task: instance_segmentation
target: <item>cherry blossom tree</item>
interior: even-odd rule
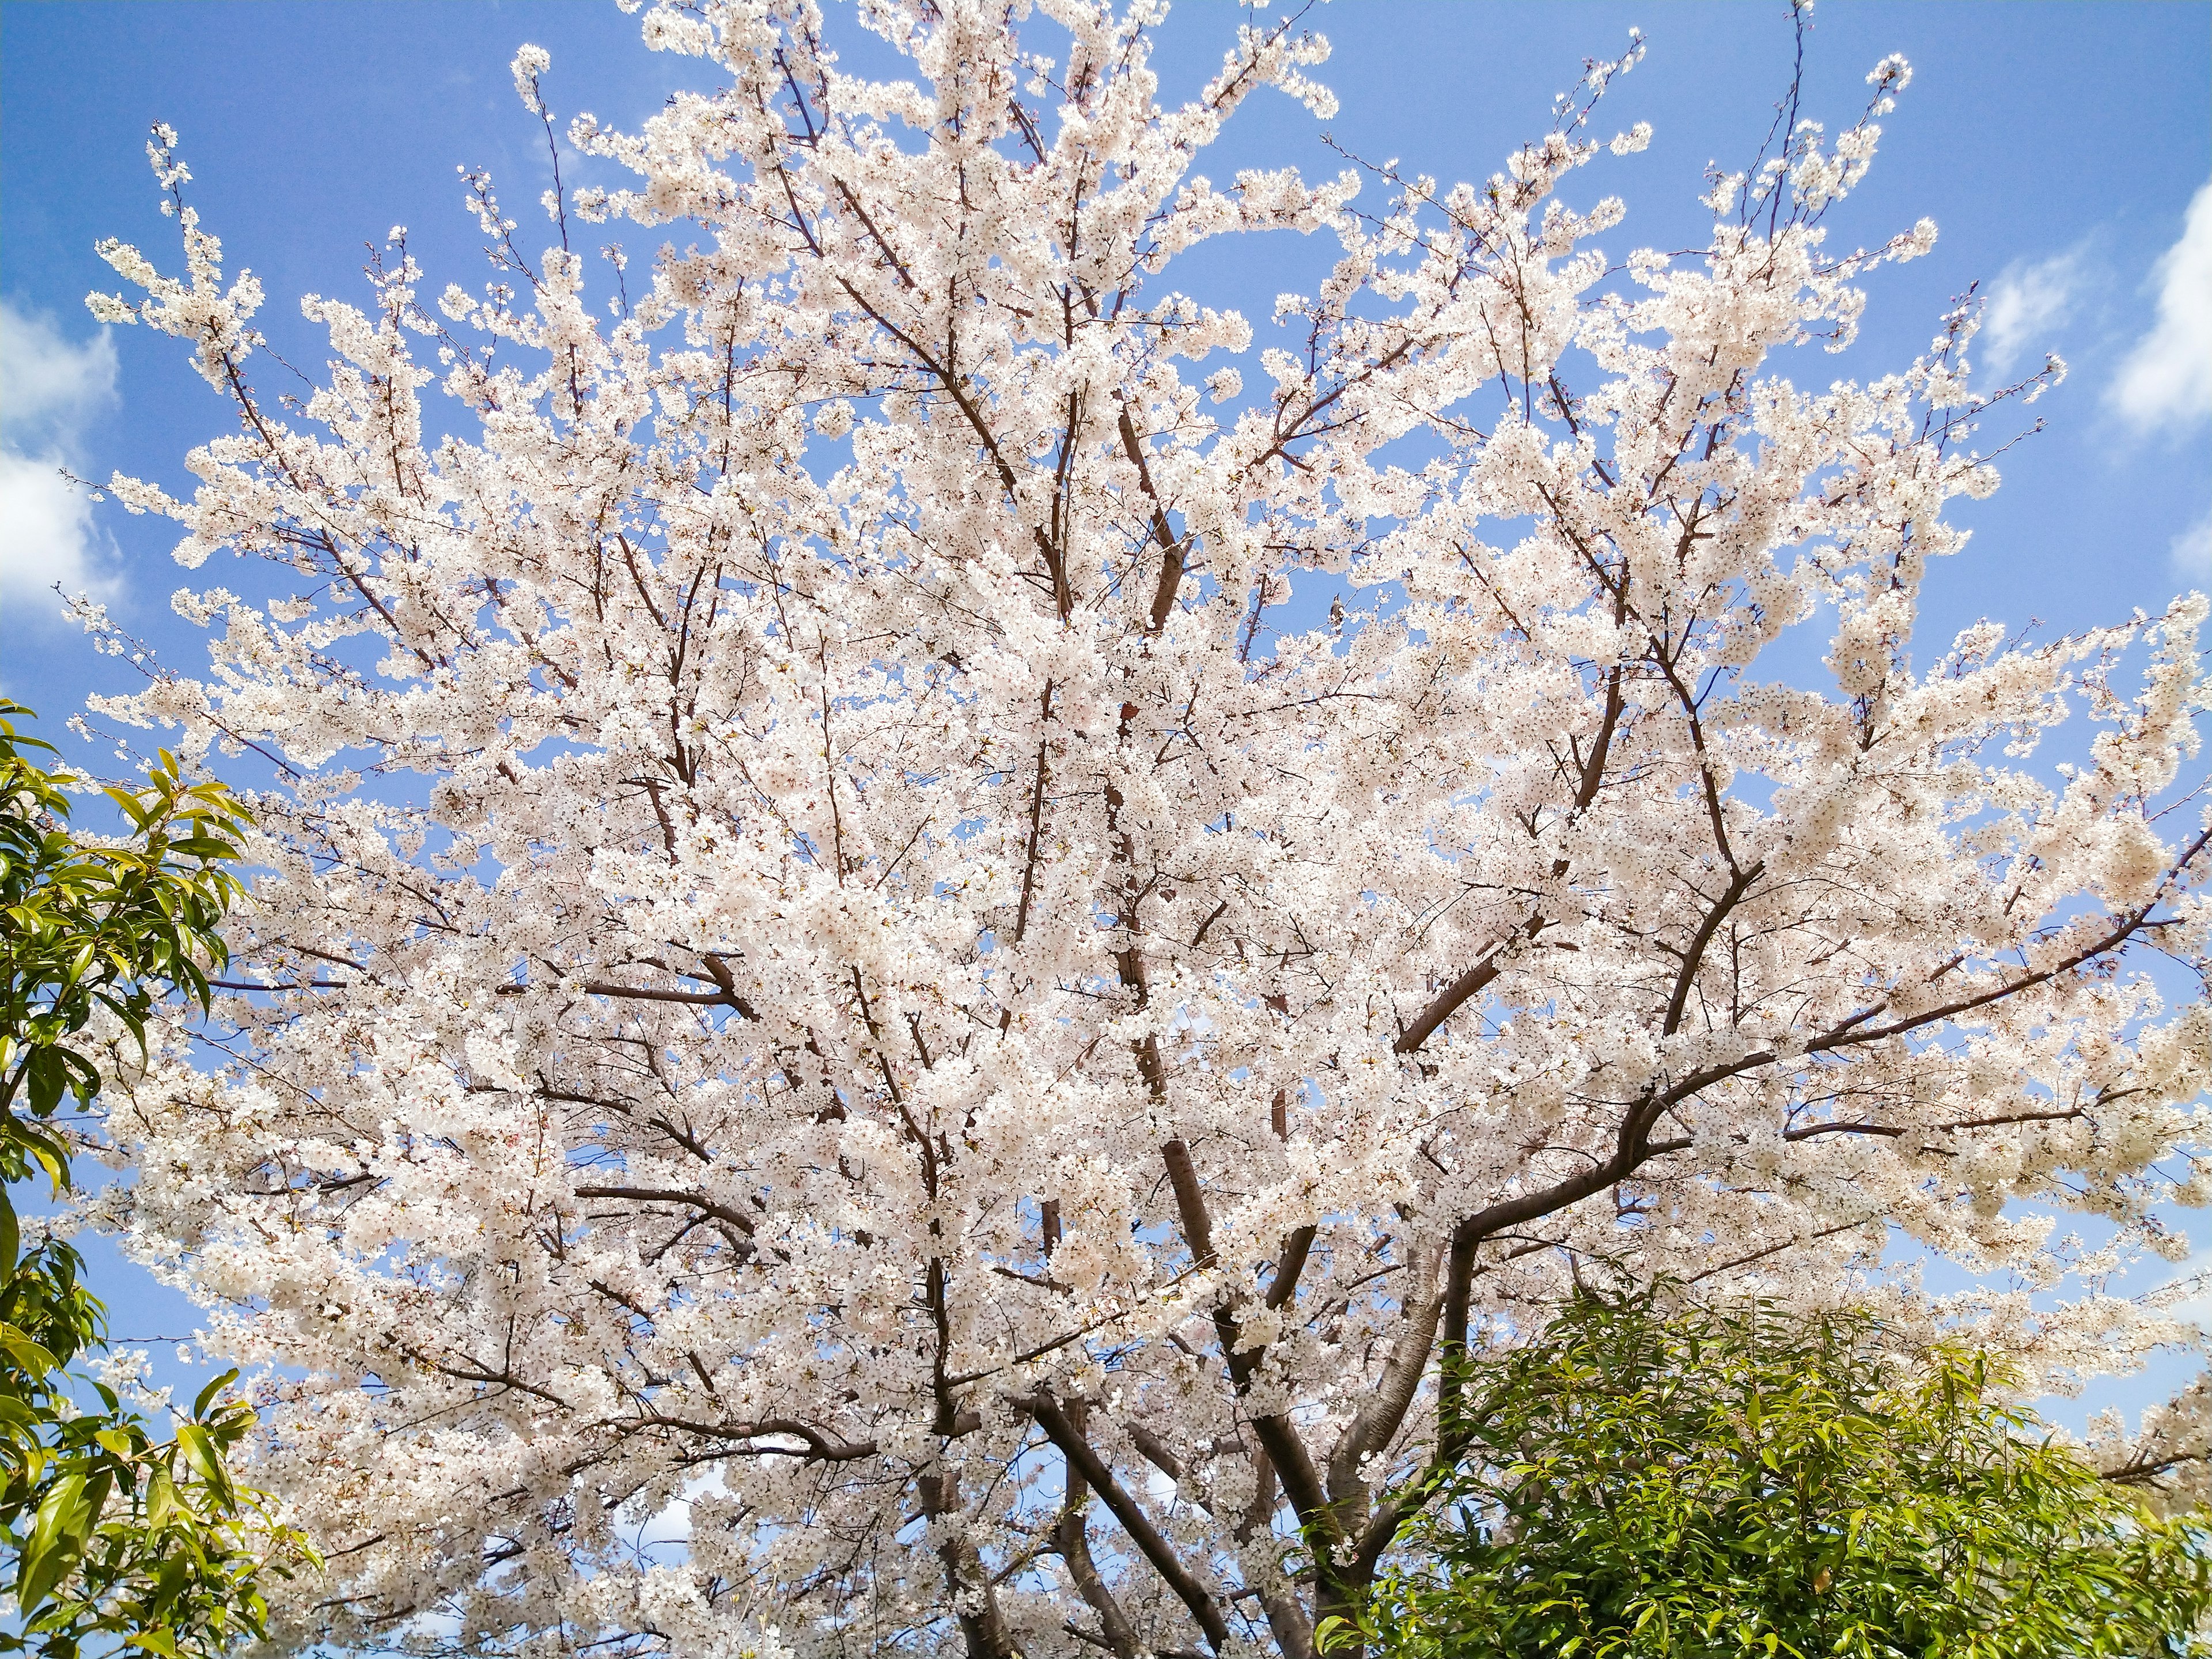
[[[151,147],[187,260],[177,278],[119,244],[103,252],[137,295],[94,304],[186,340],[239,424],[191,454],[192,500],[118,477],[114,495],[179,522],[188,568],[223,550],[269,562],[276,596],[179,595],[215,635],[205,678],[161,673],[106,714],[177,730],[180,753],[262,756],[257,902],[236,920],[220,1024],[111,1060],[113,1146],[140,1171],[115,1219],[206,1301],[209,1345],[270,1371],[266,1466],[330,1558],[289,1612],[300,1638],[507,1652],[1311,1653],[1316,1623],[1358,1600],[1449,1444],[1450,1358],[1527,1331],[1590,1272],[1935,1322],[1966,1309],[2047,1376],[2172,1337],[2157,1310],[2097,1295],[2031,1316],[2024,1289],[1950,1307],[1871,1275],[1892,1234],[2029,1288],[2162,1249],[2154,1205],[2196,1202],[2212,1013],[2162,1003],[2146,954],[2208,967],[2207,826],[2196,756],[2203,599],[2043,641],[1988,623],[1914,654],[1927,562],[1961,548],[1945,506],[1997,483],[1970,435],[1993,403],[2035,398],[2061,366],[1992,393],[1970,380],[1971,305],[1896,374],[1829,382],[1875,269],[1929,251],[1933,226],[1842,252],[1822,221],[1866,171],[1907,66],[1878,65],[1864,114],[1832,137],[1788,102],[1760,158],[1710,183],[1711,244],[1692,255],[1602,252],[1623,206],[1561,193],[1603,151],[1596,96],[1636,56],[1593,65],[1547,133],[1478,186],[1373,168],[1201,176],[1200,155],[1247,97],[1273,86],[1327,116],[1323,43],[1297,21],[1249,27],[1194,101],[1164,106],[1149,53],[1156,4],[869,0],[858,19],[911,65],[900,82],[841,69],[811,0],[659,3],[645,40],[720,68],[633,133],[549,112],[535,47],[514,73],[549,143],[629,187],[553,190],[536,240],[471,175],[497,279],[424,304],[402,234],[378,257],[367,308],[310,297],[331,362],[300,398],[261,390],[260,290],[197,222],[167,130]],[[1259,230],[1322,238],[1334,263],[1263,329],[1171,286],[1178,253]],[[628,221],[660,241],[648,270],[586,258],[592,228]],[[2063,768],[2036,751],[2074,709],[2094,726]],[[2074,1246],[2039,1211],[2090,1216],[2109,1244]]]

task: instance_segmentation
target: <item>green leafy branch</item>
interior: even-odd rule
[[[266,1631],[262,1581],[319,1563],[302,1536],[277,1522],[270,1499],[233,1481],[228,1461],[257,1422],[250,1403],[223,1396],[235,1370],[209,1384],[165,1441],[111,1387],[69,1369],[106,1342],[104,1306],[82,1284],[83,1260],[70,1244],[49,1236],[26,1251],[11,1195],[0,1186],[0,1571],[11,1560],[19,1626],[0,1632],[0,1650],[76,1659],[86,1640],[106,1636],[167,1659],[214,1655]],[[42,769],[22,752],[52,746],[16,729],[24,708],[0,698],[0,955],[7,971],[0,1001],[0,1179],[10,1184],[43,1174],[55,1195],[69,1188],[70,1146],[54,1122],[64,1100],[89,1109],[102,1086],[99,1068],[80,1047],[80,1034],[103,1008],[147,1051],[146,1024],[159,1000],[180,993],[207,1008],[210,974],[228,959],[219,923],[245,890],[231,871],[251,816],[220,782],[190,783],[166,750],[143,788],[105,790],[131,827],[121,845],[91,845],[70,834],[65,777]]]
[[[1397,1560],[1358,1618],[1331,1620],[1323,1645],[1410,1659],[2165,1659],[2202,1654],[2212,1600],[2212,1533],[2202,1515],[2159,1518],[2001,1397],[2015,1380],[1986,1352],[1947,1345],[1903,1365],[1900,1335],[1862,1314],[1808,1321],[1770,1307],[1717,1310],[1650,1292],[1617,1298],[1583,1295],[1527,1346],[1466,1369],[1463,1413],[1444,1429],[1465,1453],[1440,1475]]]

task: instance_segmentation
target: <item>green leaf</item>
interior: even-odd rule
[[[59,1361],[47,1347],[10,1327],[0,1326],[0,1346],[21,1370],[34,1377],[43,1377],[59,1369]]]
[[[39,1507],[31,1535],[21,1548],[15,1592],[19,1607],[26,1618],[35,1613],[68,1570],[76,1555],[68,1521],[82,1505],[86,1480],[82,1473],[68,1475],[53,1485]]]
[[[204,1418],[210,1403],[216,1398],[225,1388],[239,1376],[239,1370],[234,1367],[211,1381],[196,1396],[191,1410],[193,1418]]]
[[[182,1507],[178,1499],[173,1478],[167,1468],[157,1465],[149,1477],[145,1498],[145,1518],[149,1531],[159,1532]]]
[[[191,1577],[192,1561],[182,1550],[172,1549],[162,1562],[151,1599],[151,1608],[156,1612],[176,1597]],[[158,1527],[149,1527],[149,1530],[158,1530]]]
[[[42,1046],[33,1050],[28,1065],[29,1103],[33,1115],[40,1117],[49,1116],[58,1105],[64,1087],[65,1073],[59,1052],[53,1048]]]
[[[178,1425],[176,1442],[191,1466],[212,1489],[220,1501],[228,1507],[233,1502],[230,1480],[220,1453],[204,1425],[188,1423]]]

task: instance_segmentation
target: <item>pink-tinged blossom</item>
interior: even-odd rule
[[[1609,149],[1589,120],[1613,63],[1561,100],[1557,128],[1477,186],[1368,172],[1198,176],[1198,155],[1248,95],[1273,84],[1326,113],[1316,37],[1249,26],[1197,101],[1159,105],[1144,5],[1049,0],[1052,57],[1019,38],[1024,7],[870,0],[860,17],[911,64],[911,81],[868,82],[836,63],[805,0],[650,9],[647,43],[719,64],[721,90],[678,93],[635,133],[579,118],[568,141],[633,175],[579,213],[661,240],[610,312],[596,259],[521,248],[484,175],[465,179],[500,274],[427,307],[397,234],[367,307],[308,301],[331,346],[324,383],[292,407],[255,391],[254,289],[181,204],[187,276],[105,250],[146,299],[97,305],[181,337],[244,420],[191,457],[191,499],[118,479],[118,499],[179,523],[185,565],[228,551],[299,573],[277,604],[197,592],[215,665],[105,704],[184,750],[267,756],[255,904],[239,917],[217,1064],[181,1030],[110,1089],[137,1248],[190,1271],[220,1348],[270,1363],[267,1467],[331,1563],[287,1604],[295,1635],[500,1652],[1170,1652],[1303,1655],[1389,1544],[1437,1443],[1443,1355],[1524,1332],[1583,1274],[1629,1272],[1807,1309],[1869,1299],[1923,1328],[1964,1315],[2052,1376],[2136,1358],[2177,1329],[2165,1314],[2100,1296],[2030,1311],[2028,1289],[2185,1246],[2154,1224],[2161,1194],[2196,1195],[2212,1012],[2166,1006],[2137,963],[2150,947],[2203,970],[2212,932],[2197,737],[2203,599],[2039,644],[1985,624],[1946,645],[1912,639],[1927,562],[1961,549],[1946,504],[1991,489],[1962,310],[1917,362],[1860,383],[1790,348],[1849,343],[1875,268],[1929,251],[1934,226],[1839,252],[1821,213],[1864,175],[1905,66],[1880,65],[1866,115],[1832,141],[1808,120],[1713,190],[1702,254],[1601,252],[1621,204],[1572,208],[1557,187]],[[1336,259],[1240,374],[1254,328],[1169,286],[1177,252],[1256,229],[1321,238]],[[2025,1288],[1942,1303],[1872,1275],[1894,1235]],[[2203,1438],[2196,1395],[2111,1455],[2172,1470]],[[1826,690],[1783,678],[1768,648],[1790,628],[1826,629]],[[2067,718],[2095,723],[2077,765],[2036,769],[2039,744]],[[2097,1217],[2113,1242],[2085,1257],[2053,1212]],[[515,82],[542,115],[546,60],[526,47]],[[648,1522],[684,1540],[646,1566],[630,1547]]]

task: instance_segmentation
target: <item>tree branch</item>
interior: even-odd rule
[[[1151,1565],[1191,1612],[1218,1654],[1226,1647],[1230,1634],[1220,1608],[1140,1508],[1117,1481],[1049,1391],[1040,1391],[1025,1402],[1038,1425],[1067,1459],[1069,1464],[1099,1496]]]

